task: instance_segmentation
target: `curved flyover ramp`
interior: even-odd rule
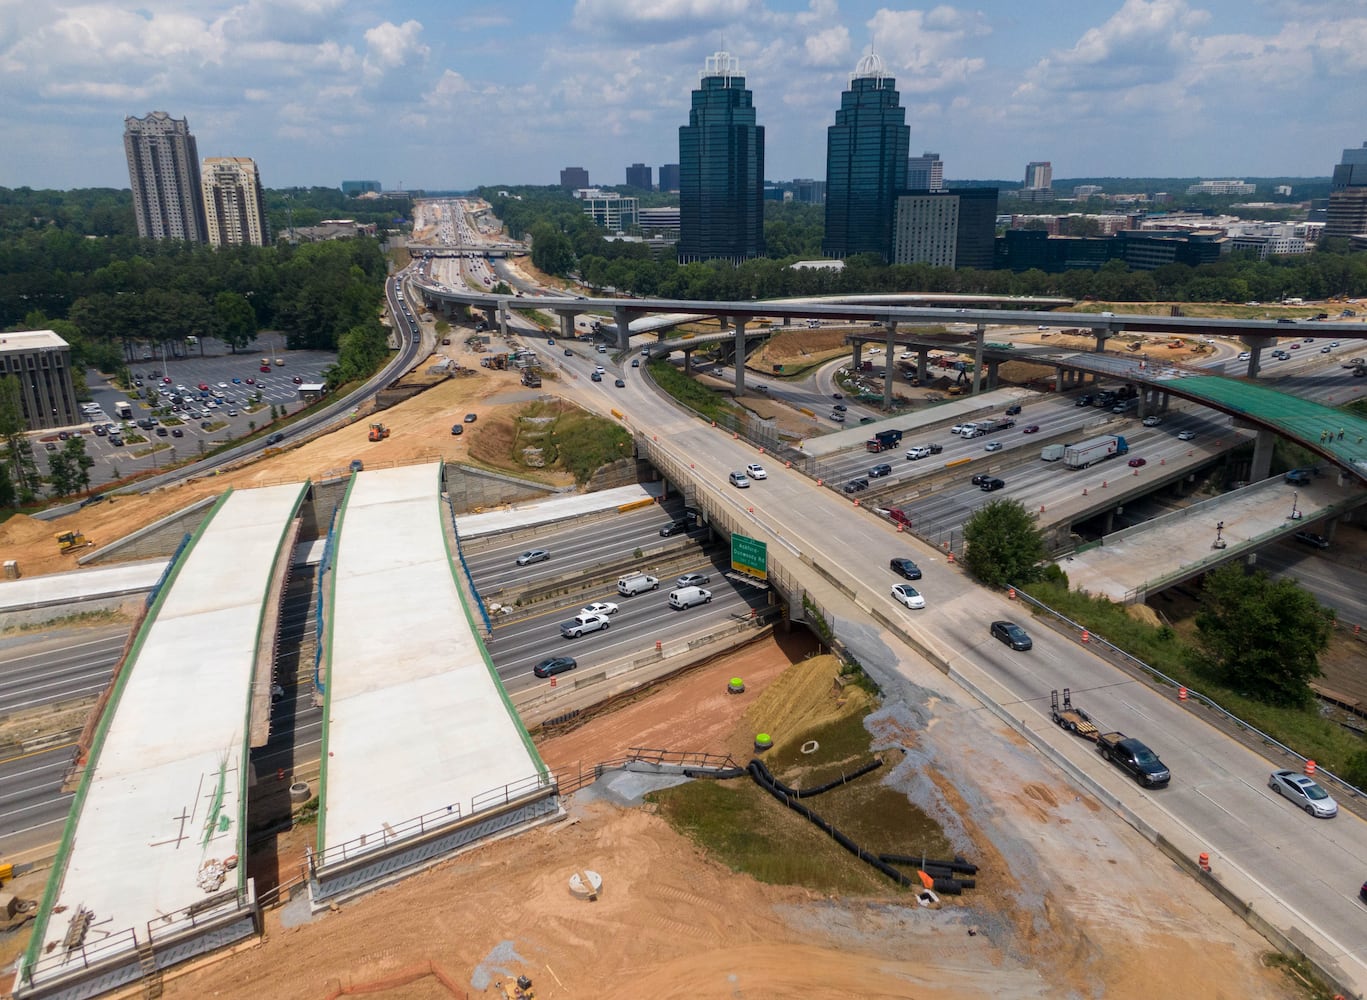
[[[326,564],[325,709],[322,783],[317,846],[309,860],[310,888],[315,907],[371,889],[483,839],[561,815],[554,783],[510,704],[477,633],[459,587],[448,547],[450,515],[441,495],[442,465],[430,464],[356,473],[332,530]]]
[[[270,637],[260,635],[269,600],[278,593],[278,564],[287,557],[298,529],[297,513],[309,487],[304,483],[225,493],[171,566],[124,665],[94,740],[33,933],[16,980],[17,997],[86,997],[143,979],[158,983],[161,969],[255,933],[258,913],[252,885],[237,859],[244,855],[249,709],[257,660],[269,667]]]

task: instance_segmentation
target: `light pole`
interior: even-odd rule
[[[1302,518],[1302,513],[1297,509],[1298,491],[1293,491],[1293,502],[1289,518],[1292,520],[1298,520]]]

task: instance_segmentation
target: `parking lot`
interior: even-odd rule
[[[82,436],[87,452],[96,462],[90,471],[92,487],[144,469],[160,467],[198,455],[269,425],[272,405],[293,412],[301,407],[300,385],[322,383],[324,370],[336,361],[333,353],[318,351],[289,351],[261,343],[232,355],[224,344],[207,338],[201,342],[204,354],[164,361],[139,348],[129,366],[136,383],[129,391],[120,390],[94,369],[85,373],[90,392],[85,424],[69,430]],[[47,455],[63,446],[61,432],[49,431],[35,436],[34,452],[40,471],[46,475]],[[146,391],[156,388],[159,406],[170,406],[173,393],[184,399],[184,407],[169,416],[153,418]],[[120,418],[117,403],[131,403],[131,418]],[[118,434],[96,434],[95,426],[113,424]]]

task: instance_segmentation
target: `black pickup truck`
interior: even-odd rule
[[[1097,739],[1097,748],[1102,757],[1126,772],[1141,785],[1147,787],[1162,787],[1168,784],[1171,776],[1169,770],[1156,755],[1144,744],[1119,732],[1103,733]]]

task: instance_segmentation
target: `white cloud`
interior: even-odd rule
[[[367,49],[364,65],[367,80],[376,80],[393,70],[424,61],[430,53],[430,49],[421,41],[423,27],[419,22],[410,20],[401,25],[385,22],[364,32]]]
[[[927,13],[919,10],[895,11],[881,8],[869,22],[876,49],[891,72],[897,77],[899,88],[910,93],[931,93],[961,84],[986,65],[982,57],[964,53],[969,40],[990,34],[990,29],[981,15],[965,13],[946,6],[939,6]]]
[[[851,41],[848,29],[841,24],[823,30],[805,38],[804,47],[808,64],[815,66],[834,66],[849,63],[851,56]]]
[[[576,0],[571,22],[576,29],[597,36],[619,36],[639,43],[674,40],[683,35],[694,37],[713,33],[720,27],[740,22],[762,13],[761,0]]]

